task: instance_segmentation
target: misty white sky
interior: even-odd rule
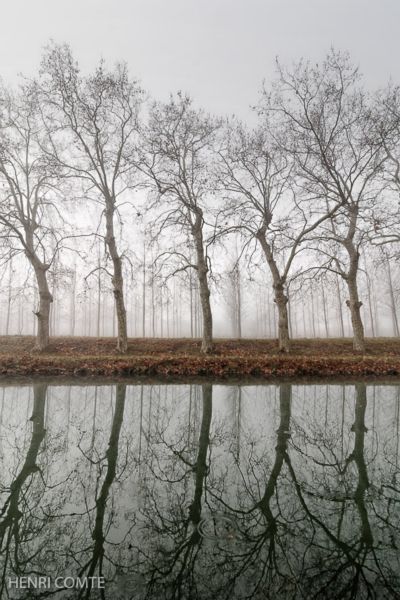
[[[198,0],[17,0],[6,2],[1,2],[2,31],[0,41],[0,75],[7,80],[14,80],[18,71],[30,75],[38,65],[42,48],[51,37],[57,42],[69,41],[82,66],[91,68],[101,56],[112,62],[124,58],[129,64],[132,73],[153,96],[162,99],[178,89],[190,92],[198,103],[217,113],[235,113],[245,118],[249,107],[256,102],[262,79],[272,77],[275,56],[279,55],[286,63],[303,56],[316,60],[321,59],[330,46],[350,51],[354,61],[360,65],[369,85],[384,85],[390,76],[400,82],[399,40],[400,0]]]

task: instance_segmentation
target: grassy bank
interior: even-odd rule
[[[282,355],[278,353],[276,340],[216,340],[214,354],[207,356],[200,355],[200,341],[188,339],[130,339],[127,355],[121,355],[115,352],[115,340],[111,338],[92,338],[62,337],[54,338],[48,351],[41,353],[34,352],[34,338],[27,336],[2,336],[0,340],[0,376],[110,376],[149,376],[178,378],[183,377],[214,377],[223,379],[240,376],[247,377],[259,377],[264,379],[310,377],[353,377],[372,376],[387,377],[400,375],[400,340],[395,338],[368,339],[366,354],[353,353],[351,339],[308,340],[302,339],[294,341],[290,355]]]

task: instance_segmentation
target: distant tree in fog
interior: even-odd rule
[[[380,199],[379,205],[373,213],[373,227],[371,238],[374,245],[382,245],[391,246],[391,252],[395,257],[399,258],[400,228],[400,87],[391,85],[379,92],[376,98],[374,114],[378,129],[387,158],[383,175],[387,185],[384,197]]]

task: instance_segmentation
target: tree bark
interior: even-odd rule
[[[210,291],[208,283],[208,267],[204,249],[203,235],[202,230],[203,218],[201,210],[198,209],[192,231],[195,244],[197,261],[197,273],[199,284],[200,297],[203,320],[203,332],[201,350],[202,353],[210,353],[213,349],[213,322],[210,301]]]
[[[364,352],[365,350],[364,329],[361,317],[360,310],[362,303],[359,299],[356,279],[348,277],[347,282],[349,293],[349,298],[346,303],[350,310],[353,333],[353,349],[355,350]]]
[[[28,243],[28,248],[26,252],[27,257],[33,267],[37,283],[39,295],[39,308],[34,314],[36,315],[38,324],[35,349],[41,351],[45,350],[49,346],[50,328],[50,308],[54,298],[50,292],[47,277],[47,273],[49,266],[41,261],[34,252],[33,246]]]
[[[38,325],[35,349],[41,351],[45,350],[49,346],[50,328],[50,308],[53,301],[53,297],[50,291],[47,279],[47,273],[50,265],[41,261],[35,251],[34,236],[35,223],[31,223],[31,226],[25,225],[25,253],[34,271],[37,283],[39,295],[39,306],[38,311],[34,313],[37,318]]]
[[[280,274],[271,249],[265,237],[266,225],[264,225],[258,232],[256,236],[260,243],[270,269],[273,280],[273,287],[275,295],[274,300],[277,306],[278,312],[278,343],[280,352],[289,352],[290,348],[289,323],[288,311],[287,306],[288,302],[288,298],[285,292],[285,282]]]
[[[115,305],[117,316],[118,331],[117,338],[117,350],[122,353],[126,352],[128,347],[127,334],[127,325],[126,310],[124,300],[122,265],[122,261],[118,252],[114,232],[114,202],[112,198],[107,198],[107,207],[105,211],[106,225],[106,242],[111,258],[113,265],[113,271],[112,282]]]
[[[36,349],[43,351],[48,347],[49,343],[50,315],[50,308],[53,298],[49,290],[46,274],[47,270],[47,265],[34,266],[34,267],[39,293],[39,310],[35,313],[37,317],[38,321],[37,339],[36,344]]]
[[[290,346],[289,325],[288,308],[287,310],[288,298],[285,294],[283,282],[274,283],[275,298],[274,300],[277,306],[278,312],[278,334],[279,352],[289,352]]]
[[[359,253],[354,247],[352,243],[347,243],[346,248],[350,257],[350,267],[347,276],[345,277],[349,293],[349,298],[345,303],[349,307],[353,332],[353,349],[364,353],[365,349],[364,328],[361,316],[360,310],[362,303],[359,299],[357,282],[357,278],[359,259]]]

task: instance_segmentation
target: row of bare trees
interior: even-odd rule
[[[2,258],[24,253],[34,272],[38,291],[38,306],[34,311],[38,320],[37,348],[43,350],[48,346],[50,309],[53,298],[49,284],[49,273],[69,252],[87,253],[87,240],[100,239],[104,249],[104,260],[99,259],[94,270],[109,277],[114,295],[117,326],[117,350],[126,352],[128,344],[124,270],[141,250],[137,229],[145,228],[154,245],[152,264],[159,279],[178,274],[197,277],[203,328],[201,351],[207,353],[213,350],[212,260],[222,262],[229,248],[236,247],[234,272],[237,279],[238,265],[253,262],[264,263],[270,273],[278,316],[279,349],[288,353],[290,345],[288,304],[290,287],[310,277],[330,272],[346,285],[355,351],[365,351],[365,345],[359,284],[361,254],[374,245],[386,245],[394,259],[400,239],[398,200],[400,188],[400,89],[394,85],[373,94],[364,89],[361,76],[347,55],[331,50],[320,66],[301,61],[289,70],[277,63],[277,77],[271,85],[263,88],[255,111],[258,117],[253,129],[233,118],[218,118],[195,108],[189,96],[179,93],[167,102],[148,102],[138,82],[131,79],[126,64],[118,64],[110,71],[102,61],[92,73],[83,76],[68,46],[52,44],[46,49],[37,78],[23,82],[17,90],[0,88],[0,214]]]

